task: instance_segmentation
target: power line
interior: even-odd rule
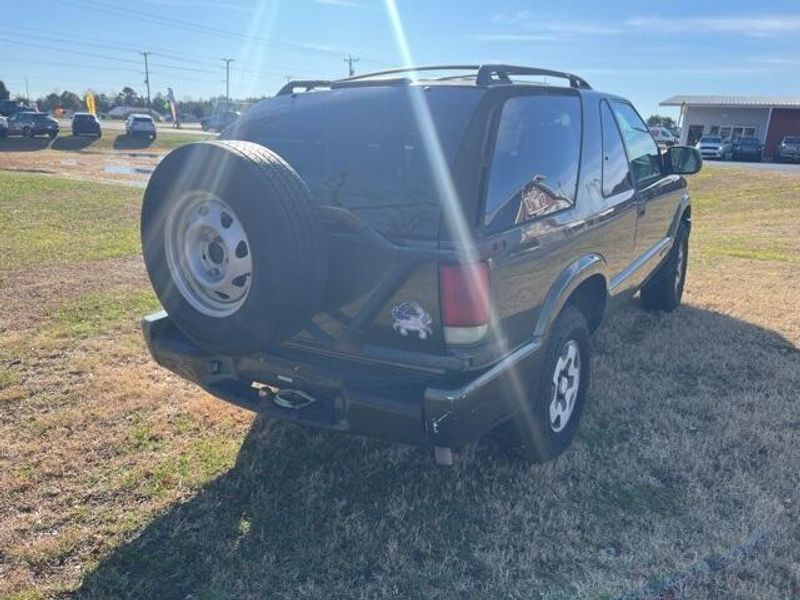
[[[1,36],[41,39],[67,45],[71,48],[75,46],[84,47],[95,47],[120,52],[139,53],[139,49],[132,46],[113,44],[95,37],[96,42],[91,42],[84,39],[79,40],[31,34],[0,30]],[[185,66],[151,62],[152,66],[175,70],[211,74],[216,72],[210,63],[197,59],[198,54],[193,58],[184,58],[175,53],[154,48],[152,54],[181,62],[208,67],[204,69],[194,68]],[[282,69],[251,69],[239,67],[234,70],[241,74],[264,75],[282,75],[289,68],[295,69],[284,65]],[[7,43],[17,43],[64,52],[74,53],[73,50],[42,45],[34,46],[32,42],[19,42],[8,38]],[[112,60],[118,59],[115,57],[90,55],[85,53],[81,55]],[[302,74],[313,75],[307,71],[299,70]],[[37,31],[33,28],[24,27],[24,29]],[[216,61],[216,58],[210,58],[209,61]],[[126,61],[137,63],[139,61]]]
[[[235,32],[188,21],[181,19],[177,19],[122,7],[105,4],[96,0],[60,0],[65,4],[72,4],[106,12],[120,16],[130,17],[168,27],[230,39],[240,41],[244,40],[249,42],[307,54],[338,55],[337,51],[300,44],[267,39]],[[367,62],[389,66],[386,62],[370,58],[361,57]]]

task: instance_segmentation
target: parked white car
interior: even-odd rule
[[[678,144],[678,140],[666,127],[650,127],[649,129],[659,147],[667,148]]]
[[[127,118],[125,126],[126,134],[131,137],[136,136],[144,136],[151,137],[154,141],[156,138],[156,126],[154,120],[150,115],[133,113]]]

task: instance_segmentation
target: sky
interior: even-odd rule
[[[143,52],[149,52],[151,94],[173,88],[177,98],[225,95],[225,58],[231,58],[230,93],[233,98],[274,94],[288,78],[328,78],[347,75],[346,56],[357,56],[356,72],[374,71],[404,64],[409,55],[416,64],[508,63],[571,71],[584,77],[593,87],[630,98],[643,114],[675,114],[676,109],[658,107],[659,102],[674,94],[800,95],[800,2],[796,0],[672,0],[668,2],[567,0],[551,1],[396,0],[396,12],[380,0],[36,0],[35,6],[18,0],[0,0],[0,77],[14,94],[25,94],[25,77],[32,97],[61,90],[115,92],[127,85],[144,94]],[[399,41],[407,41],[407,53]]]

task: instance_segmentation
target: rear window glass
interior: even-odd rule
[[[785,139],[784,137],[784,142],[788,144],[800,144],[800,137],[786,137]]]
[[[343,207],[354,212],[384,234],[406,237],[432,239],[438,236],[441,217],[441,204],[431,158],[424,142],[425,124],[418,121],[412,103],[412,94],[416,93],[429,113],[443,152],[446,170],[450,168],[470,119],[483,93],[480,89],[450,88],[441,87],[425,90],[403,86],[383,86],[356,90],[346,89],[273,98],[252,109],[225,135],[258,142],[278,153],[296,169],[310,190],[316,203]]]
[[[136,123],[152,123],[152,119],[148,117],[136,117],[132,120]]]

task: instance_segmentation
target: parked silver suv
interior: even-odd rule
[[[775,159],[780,162],[787,161],[793,161],[800,162],[800,136],[787,136],[782,139],[775,155]]]
[[[125,127],[127,136],[144,136],[151,137],[154,141],[156,138],[156,126],[152,117],[146,114],[140,114],[134,113],[127,118]]]

